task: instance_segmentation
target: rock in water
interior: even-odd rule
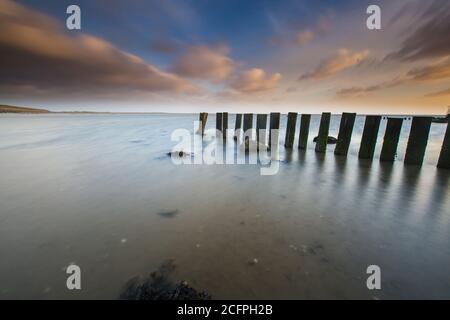
[[[188,156],[193,156],[193,154],[185,151],[172,151],[167,153],[167,155],[170,157],[176,157],[180,158]]]
[[[327,140],[327,144],[336,144],[337,142],[337,138],[330,136],[328,136]],[[313,142],[317,142],[318,136],[316,136],[313,140]]]
[[[118,299],[131,300],[210,300],[211,296],[205,292],[200,292],[189,286],[186,282],[182,281],[175,284],[170,281],[169,276],[175,268],[175,264],[170,260],[160,266],[157,271],[151,273],[147,278],[142,280],[138,277],[133,278],[126,284],[125,288]]]
[[[168,218],[172,218],[176,216],[179,212],[178,209],[174,209],[176,210],[169,210],[158,212],[158,215],[162,216],[160,217]]]
[[[174,285],[164,282],[164,279],[151,276],[149,280],[144,281],[143,283],[139,283],[137,279],[135,279],[129,283],[125,291],[121,294],[120,299],[131,300],[210,300],[211,296],[205,292],[200,292],[189,286],[184,282],[180,282]]]

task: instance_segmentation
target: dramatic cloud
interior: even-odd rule
[[[99,38],[77,32],[75,36],[68,36],[63,27],[56,21],[49,17],[9,0],[1,0],[0,5],[0,66],[1,73],[0,84],[3,88],[23,90],[27,88],[56,90],[61,89],[69,89],[73,92],[80,91],[119,90],[139,90],[147,92],[160,92],[164,91],[186,93],[196,92],[197,88],[189,82],[174,74],[165,72],[135,56],[120,50],[110,43]]]
[[[304,74],[299,77],[299,80],[314,79],[316,80],[328,77],[356,65],[367,57],[370,51],[366,50],[352,53],[347,49],[343,48],[343,49],[338,50],[337,54],[323,61],[312,71]]]
[[[310,42],[314,37],[314,33],[310,30],[300,31],[296,36],[296,40],[298,44],[303,45],[304,45]]]
[[[246,93],[252,93],[272,90],[276,87],[278,83],[281,78],[281,74],[277,73],[270,75],[266,75],[265,70],[254,68],[244,72],[232,82],[231,87],[235,90],[239,92]]]
[[[450,31],[450,2],[445,0],[438,0],[432,2],[418,18],[415,23],[418,25],[410,35],[406,37],[399,50],[387,56],[387,59],[416,60],[426,58],[433,58],[450,55],[450,43],[449,39]]]
[[[262,105],[269,104],[271,108],[301,108],[311,112],[319,112],[323,108],[334,111],[349,105],[366,110],[380,106],[420,108],[440,108],[449,97],[450,75],[450,0],[411,0],[402,2],[382,1],[383,31],[368,31],[365,27],[367,3],[347,0],[343,3],[310,1],[267,2],[257,1],[250,6],[225,1],[218,10],[217,5],[206,5],[201,1],[166,0],[132,1],[104,0],[82,1],[82,31],[69,31],[65,26],[65,6],[57,1],[43,3],[33,0],[0,0],[0,103],[46,106],[47,101],[56,109],[107,109],[110,101],[124,106],[122,110],[132,110],[134,104],[145,110],[163,111],[172,105],[179,110],[207,110],[223,103],[228,108],[243,108],[246,103],[260,110]],[[270,38],[274,47],[268,48],[266,41]],[[349,99],[336,101],[336,96]]]
[[[198,79],[209,80],[215,82],[219,82],[228,78],[234,70],[235,66],[233,60],[227,56],[230,50],[224,45],[220,45],[215,47],[201,46],[192,46],[182,55],[175,62],[171,70],[175,73],[182,76]]]

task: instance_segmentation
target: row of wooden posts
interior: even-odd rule
[[[432,121],[432,117],[413,116],[404,163],[410,165],[422,165],[427,144]],[[386,129],[380,157],[380,161],[394,161],[396,156],[402,126],[403,118],[388,117]],[[373,159],[382,116],[376,115],[367,115],[358,156],[362,159]],[[348,152],[356,116],[356,113],[343,113],[340,124],[336,147],[334,153],[338,155],[346,156]],[[331,113],[326,112],[321,115],[319,130],[314,151],[322,153],[326,152],[331,117]],[[450,169],[450,126],[447,125],[444,141],[441,150],[437,167]],[[298,113],[290,112],[287,116],[287,125],[284,147],[289,148],[293,147]],[[301,114],[298,149],[306,149],[308,140],[311,114]],[[242,127],[244,133],[252,128],[253,114],[248,113],[244,114],[236,114],[235,132],[239,132]],[[225,132],[228,128],[228,112],[216,113],[216,131]],[[260,130],[267,130],[267,114],[257,114],[256,122],[257,143],[261,143]],[[272,129],[280,129],[280,113],[270,113],[269,147],[271,145]],[[201,133],[204,132],[208,114],[200,113]],[[225,143],[226,136],[224,133],[223,138]]]

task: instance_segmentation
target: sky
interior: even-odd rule
[[[38,107],[58,111],[184,112],[249,112],[294,111],[307,113],[334,112],[355,112],[363,114],[445,114],[450,103],[450,0],[425,1],[413,0],[367,1],[295,0],[120,0],[0,0],[0,104]],[[74,3],[81,8],[81,30],[68,30],[66,26],[66,8]],[[381,30],[369,30],[366,25],[368,6],[374,4],[381,8]]]

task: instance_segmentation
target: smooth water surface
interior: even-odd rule
[[[423,168],[404,166],[403,161],[411,121],[404,122],[397,160],[393,165],[378,162],[386,120],[382,122],[374,161],[359,161],[357,155],[365,117],[357,117],[348,158],[334,156],[332,144],[325,155],[315,153],[312,141],[318,130],[319,116],[313,116],[308,150],[285,152],[283,131],[280,140],[280,167],[277,175],[261,176],[259,165],[174,165],[167,154],[177,142],[170,139],[173,129],[184,128],[191,130],[199,115],[96,115],[57,114],[53,115],[0,115],[0,298],[45,299],[100,298],[117,299],[129,279],[138,275],[146,276],[170,259],[176,267],[172,275],[174,281],[185,280],[196,289],[208,291],[215,299],[240,298],[304,299],[321,298],[450,298],[450,171],[435,168],[445,131],[445,125],[433,124]],[[71,262],[80,265],[82,272],[82,291],[67,291],[65,269]],[[382,290],[369,291],[366,286],[366,267],[374,264],[380,266],[382,273]],[[333,116],[330,134],[337,136],[340,116]],[[215,128],[214,115],[210,115],[207,128]],[[282,116],[281,128],[285,128],[286,116]],[[234,126],[234,116],[229,117],[230,126]],[[295,147],[298,142],[298,122]]]

